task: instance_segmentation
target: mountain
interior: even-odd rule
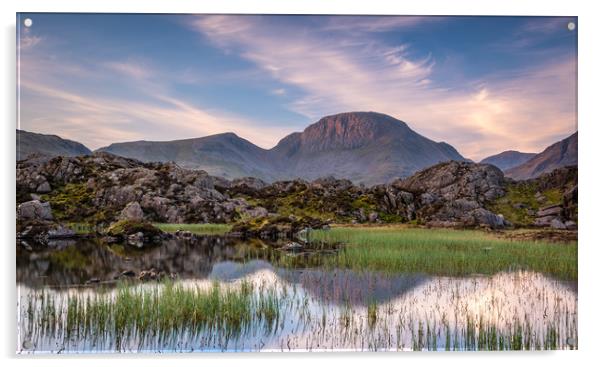
[[[466,161],[450,144],[435,142],[413,131],[406,123],[387,115],[373,112],[351,112],[328,116],[309,126],[302,133],[294,133],[284,138],[270,151],[280,157],[281,162],[286,162],[289,178],[298,175],[309,180],[330,175],[340,178],[347,178],[355,182],[370,185],[388,182],[397,177],[406,177],[419,170],[438,163],[451,160]]]
[[[88,155],[92,153],[89,149],[82,144],[77,142],[65,139],[55,135],[48,135],[30,132],[16,129],[16,159],[21,160],[26,158],[32,154],[40,154],[50,156],[69,156]]]
[[[484,159],[479,163],[491,164],[499,168],[504,171],[522,164],[534,157],[537,153],[526,153],[510,150],[494,155],[490,156]]]
[[[113,144],[98,150],[144,161],[173,161],[186,168],[202,169],[213,175],[229,178],[252,176],[268,181],[301,178],[311,180],[319,177],[332,176],[370,185],[384,183],[399,177],[406,177],[419,170],[440,162],[453,160],[466,161],[450,144],[430,140],[411,130],[407,124],[390,116],[373,112],[351,112],[324,117],[301,132],[296,132],[284,137],[273,149],[265,150],[231,133],[215,135],[201,138],[163,142],[140,141]]]
[[[107,152],[129,158],[133,158],[145,162],[164,162],[173,161],[185,168],[206,170],[209,174],[230,179],[238,177],[253,176],[272,182],[276,177],[270,159],[269,151],[256,146],[250,142],[237,136],[233,133],[223,133],[200,138],[160,142],[140,141],[120,143],[115,143],[97,150]]]
[[[544,173],[550,172],[557,168],[574,165],[578,164],[578,136],[576,131],[574,134],[548,147],[542,152],[538,154],[526,162],[520,165],[505,171],[506,176],[516,179],[527,179],[536,177]]]

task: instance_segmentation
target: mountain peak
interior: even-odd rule
[[[406,123],[384,114],[373,112],[348,112],[327,116],[322,118],[314,124],[310,125],[298,136],[299,144],[304,150],[311,151],[318,151],[344,149],[352,149],[371,144],[377,144],[382,143],[382,139],[390,140],[393,136],[405,135],[413,132]]]

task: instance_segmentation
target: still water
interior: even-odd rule
[[[319,258],[331,254],[318,252],[293,255],[280,252],[258,241],[246,242],[216,237],[207,237],[194,242],[173,240],[151,250],[136,251],[120,246],[108,246],[92,241],[65,242],[52,249],[17,248],[18,315],[18,351],[23,353],[150,352],[230,351],[433,350],[556,349],[577,349],[577,282],[560,281],[534,272],[507,272],[489,276],[443,277],[420,274],[386,274],[319,267]],[[217,318],[231,321],[204,321],[200,323],[179,319],[178,306],[153,309],[150,324],[135,318],[135,311],[118,317],[110,314],[99,323],[97,317],[92,319],[84,311],[93,303],[107,306],[123,298],[123,293],[153,295],[154,299],[168,298],[174,288],[206,294],[218,289],[223,293],[244,294],[229,303],[234,307],[216,311]],[[135,274],[150,269],[173,277],[173,281],[130,282],[118,285],[124,272]],[[241,322],[232,322],[239,316],[222,315],[239,309]],[[131,310],[143,310],[137,305],[129,305]]]

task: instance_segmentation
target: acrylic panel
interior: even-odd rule
[[[577,17],[262,15],[17,13],[16,250],[17,353],[380,351],[458,351],[578,349],[577,232]]]

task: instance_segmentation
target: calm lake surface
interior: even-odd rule
[[[248,242],[216,237],[206,237],[196,241],[170,240],[157,247],[142,251],[118,245],[109,246],[91,240],[58,242],[53,249],[17,248],[18,326],[18,352],[35,353],[236,351],[343,350],[428,350],[577,349],[577,283],[557,280],[541,274],[525,271],[501,273],[491,276],[442,277],[419,274],[387,274],[321,267],[318,258],[332,255],[332,251],[292,254],[279,251],[259,241]],[[135,294],[147,294],[159,299],[175,289],[205,293],[216,291],[243,295],[234,306],[241,310],[241,323],[233,322],[230,314],[223,317],[229,322],[207,321],[196,323],[179,320],[178,308],[157,309],[157,316],[150,323],[131,319],[127,312],[119,318],[97,313],[90,317],[84,311],[93,304],[106,305],[121,300],[126,289]],[[125,271],[137,274],[151,269],[176,279],[168,282],[149,281],[118,284]]]

